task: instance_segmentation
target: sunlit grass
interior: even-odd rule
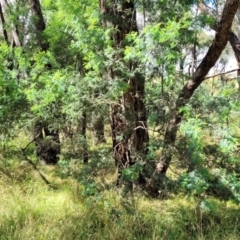
[[[222,202],[212,199],[212,203],[214,207],[211,211],[203,210],[199,211],[197,207],[199,203],[199,199],[190,198],[185,196],[179,195],[164,200],[158,199],[149,199],[136,189],[135,193],[127,197],[122,195],[122,190],[112,186],[110,190],[104,189],[94,195],[86,197],[83,193],[83,188],[80,182],[78,182],[70,177],[62,180],[57,174],[60,167],[41,167],[42,172],[46,175],[54,187],[47,186],[26,163],[7,168],[12,177],[12,179],[0,172],[0,240],[14,239],[18,240],[33,239],[64,239],[68,240],[77,239],[102,240],[100,239],[113,240],[129,240],[136,239],[149,240],[156,239],[183,240],[187,239],[191,240],[196,239],[223,239],[232,240],[239,239],[240,227],[239,221],[240,217],[239,207],[235,204]]]

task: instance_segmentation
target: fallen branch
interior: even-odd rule
[[[50,183],[47,179],[41,172],[37,167],[37,166],[32,160],[28,158],[25,151],[31,143],[33,143],[37,137],[39,137],[40,134],[39,134],[33,138],[32,141],[31,141],[23,148],[21,148],[18,146],[20,150],[20,151],[24,157],[24,158],[33,168],[39,175],[42,179],[47,185],[50,185]]]

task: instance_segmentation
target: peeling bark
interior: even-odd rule
[[[121,169],[126,168],[134,164],[138,156],[142,157],[146,154],[148,141],[147,121],[146,110],[144,103],[145,80],[141,73],[135,73],[135,75],[124,81],[128,83],[128,89],[117,103],[111,105],[110,114],[111,127],[112,131],[113,150],[116,166]],[[125,42],[124,42],[126,35],[132,32],[138,32],[136,22],[136,13],[133,1],[122,1],[120,8],[114,1],[99,0],[99,4],[103,19],[103,25],[106,29],[110,22],[115,30],[112,36],[115,49],[120,49],[125,47]],[[133,62],[128,64],[128,68],[130,72],[136,71],[137,63]],[[118,77],[122,77],[120,73],[112,68],[110,70],[113,79]],[[120,59],[123,57],[121,52],[115,55],[115,59]]]

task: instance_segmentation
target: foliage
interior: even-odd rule
[[[240,82],[232,76],[224,74],[206,79],[194,94],[186,105],[180,109],[182,120],[175,144],[169,144],[170,154],[173,158],[171,168],[167,173],[166,180],[158,186],[157,192],[172,198],[155,200],[143,198],[143,194],[155,179],[156,167],[163,157],[165,144],[164,139],[168,124],[175,113],[176,101],[180,99],[179,93],[202,59],[212,39],[207,29],[213,25],[218,17],[196,11],[198,1],[153,1],[143,0],[135,1],[138,23],[138,31],[129,31],[124,36],[121,43],[117,44],[113,37],[123,33],[109,22],[105,22],[97,0],[57,0],[42,0],[41,5],[47,28],[41,34],[40,39],[49,45],[46,51],[41,50],[34,27],[37,20],[29,10],[29,2],[25,1],[13,4],[4,13],[7,23],[2,25],[10,37],[14,29],[19,30],[22,46],[15,46],[1,37],[0,48],[0,191],[4,197],[0,200],[0,239],[119,239],[223,239],[238,239],[240,230],[238,226],[239,210],[237,205],[240,200],[240,180],[239,143],[240,139],[239,118],[239,90],[234,85]],[[120,171],[123,185],[131,185],[130,195],[121,195],[122,190],[115,186],[117,175],[113,157],[116,150],[112,143],[113,131],[122,131],[117,137],[119,141],[128,137],[127,144],[131,145],[137,129],[145,128],[142,124],[135,128],[135,122],[130,122],[131,129],[123,134],[127,127],[123,116],[125,112],[118,111],[121,124],[120,129],[111,129],[110,106],[123,105],[135,117],[144,113],[136,111],[136,105],[140,99],[147,111],[148,124],[146,128],[150,137],[146,153],[131,152],[134,160]],[[47,172],[58,188],[51,190],[41,184],[39,180],[25,163],[21,149],[30,143],[25,153],[35,161],[35,146],[32,140],[34,124],[40,120],[45,122],[50,130],[60,133],[61,154],[59,163],[52,169],[47,166],[39,166],[42,170]],[[104,125],[106,142],[101,145],[95,143],[93,139],[93,118],[101,115]],[[134,76],[137,82],[145,78],[143,99],[139,98],[137,87],[130,82]],[[222,8],[222,1],[204,1],[216,11]],[[128,1],[115,1],[113,5],[115,14],[121,17],[121,4]],[[228,51],[218,64],[223,70],[228,59]],[[144,171],[148,172],[148,178],[144,179],[145,187],[138,182]],[[82,164],[82,159],[86,151],[89,157],[88,164]],[[126,96],[133,88],[136,96]],[[136,98],[131,103],[127,97]],[[187,194],[187,201],[181,194]],[[144,169],[148,164],[150,169]]]

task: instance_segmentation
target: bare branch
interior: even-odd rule
[[[37,166],[32,160],[28,158],[26,153],[25,151],[29,145],[35,141],[35,140],[39,135],[39,134],[33,138],[24,148],[20,148],[19,146],[17,147],[21,150],[20,151],[24,157],[24,158],[33,168],[36,172],[38,172],[39,175],[42,179],[47,185],[51,185],[50,183],[47,179],[41,172],[37,167]]]
[[[212,78],[223,75],[238,71],[240,70],[239,68],[237,69],[230,70],[226,72],[220,73],[213,75],[205,77],[205,79],[204,80]]]

